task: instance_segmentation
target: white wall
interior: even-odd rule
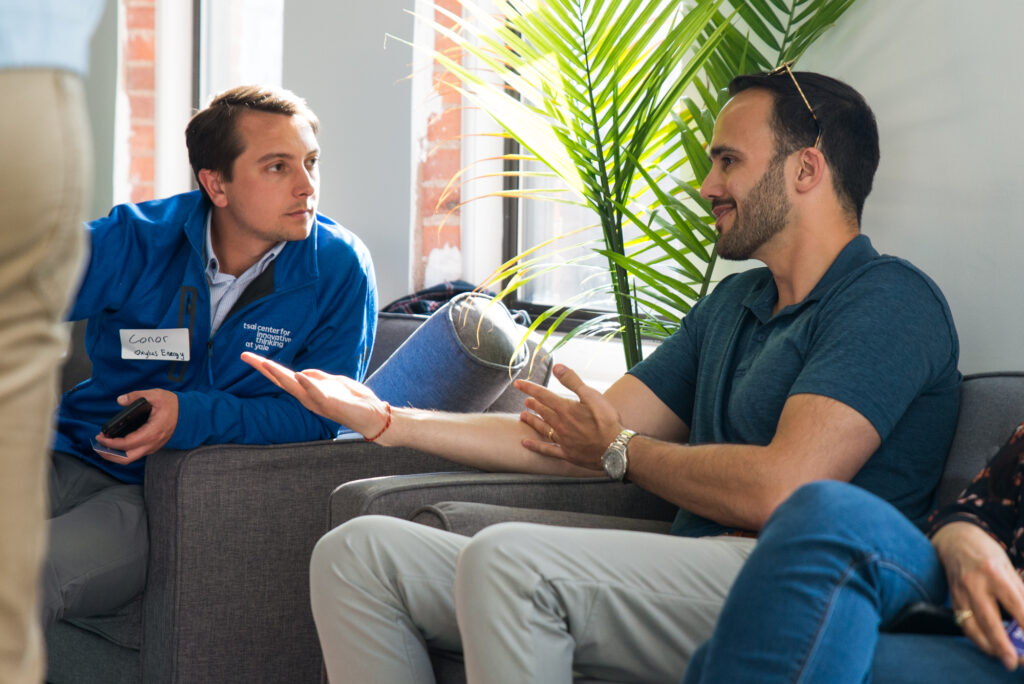
[[[932,276],[947,296],[960,335],[962,372],[1024,368],[1024,317],[1019,315],[1024,274],[1024,144],[1019,125],[1024,118],[1024,95],[1019,76],[1022,52],[1020,28],[1024,23],[1024,3],[1014,0],[858,0],[838,25],[807,53],[798,68],[824,72],[844,80],[862,92],[874,111],[880,128],[881,162],[872,193],[867,201],[862,228],[880,251],[906,257]]]
[[[410,159],[411,49],[393,39],[384,40],[389,33],[411,41],[414,21],[404,10],[413,6],[415,0],[289,0],[285,7],[285,26],[283,86],[306,98],[321,120],[320,143],[323,151],[321,211],[359,235],[370,248],[375,265],[381,305],[410,292],[409,237],[410,211]]]

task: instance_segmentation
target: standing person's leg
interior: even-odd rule
[[[731,583],[755,544],[753,538],[721,537],[698,539],[625,531],[579,529],[513,523],[491,526],[475,536],[459,557],[455,583],[455,600],[469,683],[571,682],[573,670],[591,678],[620,682],[660,682],[677,680],[694,649],[710,635]]]
[[[837,482],[818,482],[803,486],[778,508],[762,531],[759,542],[730,593],[712,638],[694,659],[684,681],[688,684],[729,681],[862,683],[869,680],[880,627],[891,621],[907,605],[916,601],[943,603],[947,591],[943,569],[929,540],[895,508],[879,498],[855,486]]]
[[[81,221],[91,168],[84,94],[80,79],[65,72],[41,69],[0,71],[0,90],[5,96],[0,116],[0,258],[0,453],[3,459],[0,495],[0,594],[0,682],[40,682],[44,665],[38,609],[38,578],[46,544],[46,473],[60,359],[67,347],[67,333],[61,321],[80,268],[83,239]]]
[[[312,608],[330,682],[336,684],[347,682],[428,683],[435,682],[427,647],[457,652],[461,649],[452,598],[456,556],[470,539],[392,517],[366,516],[349,521],[326,534],[316,545],[311,559],[310,586]]]

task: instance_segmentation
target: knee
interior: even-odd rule
[[[506,587],[534,574],[529,566],[534,555],[528,549],[528,543],[544,531],[542,526],[519,523],[502,523],[487,527],[473,537],[457,558],[455,580],[457,591],[487,590],[486,585],[498,585]]]
[[[776,510],[766,524],[766,529],[770,526],[781,526],[801,528],[806,526],[816,530],[834,521],[860,517],[871,511],[874,505],[885,502],[876,496],[857,486],[845,482],[822,480],[803,485],[790,495]]]
[[[783,502],[768,521],[759,536],[759,546],[773,547],[781,545],[824,545],[834,549],[855,550],[874,547],[879,537],[879,530],[892,530],[892,534],[901,534],[914,527],[900,512],[887,502],[862,488],[845,482],[829,481],[817,481],[802,486]]]
[[[538,530],[538,526],[525,523],[503,523],[489,526],[475,535],[459,555],[458,566],[470,571],[477,569],[488,571],[497,566],[504,566],[509,562],[518,563],[528,559],[529,554],[523,554],[524,542],[537,536],[543,529]]]
[[[311,576],[315,577],[337,573],[339,567],[345,565],[341,558],[351,556],[353,545],[361,546],[366,543],[367,533],[365,518],[355,518],[338,527],[333,529],[320,538],[314,547],[310,561]]]
[[[310,561],[310,592],[316,594],[327,587],[335,588],[340,584],[359,584],[364,579],[375,579],[379,577],[379,565],[392,555],[394,549],[401,547],[396,541],[401,535],[402,527],[411,523],[395,518],[384,516],[363,516],[351,520],[325,534],[314,547]]]
[[[800,511],[809,513],[820,512],[829,514],[854,510],[869,504],[870,500],[878,500],[876,496],[858,486],[845,482],[829,480],[821,480],[808,483],[797,489],[787,500],[786,504]]]

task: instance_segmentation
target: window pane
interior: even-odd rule
[[[564,235],[535,253],[538,269],[553,269],[538,276],[520,288],[517,294],[519,299],[541,305],[555,305],[568,303],[593,310],[614,310],[614,301],[608,292],[610,284],[606,260],[592,251],[602,245],[602,233],[594,211],[588,207],[559,202],[532,199],[519,201],[519,232],[518,239],[520,252]],[[566,189],[562,180],[545,177],[527,176],[521,181],[525,189]],[[525,162],[530,170],[541,169],[541,165],[535,162]],[[550,195],[569,198],[571,194],[566,190]]]
[[[283,22],[284,0],[202,0],[201,10],[200,106],[205,106],[212,95],[234,86],[246,84],[281,85],[283,65]]]

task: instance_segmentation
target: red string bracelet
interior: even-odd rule
[[[374,436],[370,438],[366,438],[366,442],[373,442],[383,435],[384,433],[390,426],[392,418],[392,411],[390,403],[384,402],[386,413],[386,420],[384,425],[380,431]]]

